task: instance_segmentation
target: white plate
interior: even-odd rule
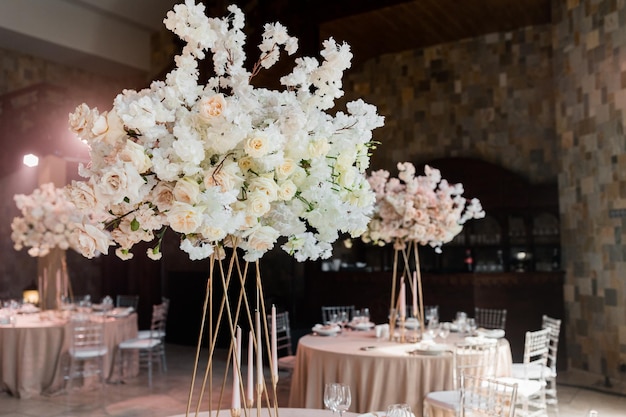
[[[375,328],[375,324],[371,322],[364,323],[360,322],[362,323],[351,323],[348,325],[352,328],[356,330],[368,330],[373,328],[374,326]]]
[[[415,319],[409,319],[404,322],[404,327],[408,329],[418,329],[420,326],[419,321]]]
[[[339,326],[335,325],[326,325],[316,324],[312,329],[312,331],[320,335],[325,336],[331,336],[335,335],[341,330]]]
[[[106,313],[105,315],[109,317],[120,318],[129,316],[134,310],[131,306],[127,308],[115,308],[112,310]]]
[[[39,308],[31,304],[25,304],[19,309],[19,313],[26,314],[30,314],[37,313],[41,310]]]
[[[495,338],[495,339],[504,337],[505,335],[505,331],[501,329],[480,329],[476,331],[479,336],[483,336],[489,338]]]
[[[362,414],[360,414],[356,417],[386,417],[386,411],[377,411],[375,412],[370,412]],[[410,414],[413,416],[415,416],[414,412]]]

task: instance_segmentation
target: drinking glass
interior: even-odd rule
[[[347,312],[341,312],[339,317],[339,321],[342,331],[344,328],[348,323],[348,316]]]
[[[348,410],[351,404],[351,395],[350,386],[346,384],[340,384],[337,391],[337,395],[336,408],[341,416]]]
[[[336,405],[337,401],[338,391],[340,385],[337,383],[326,383],[324,390],[324,403],[325,407],[333,412],[333,415],[337,410]]]
[[[470,335],[474,335],[477,328],[477,326],[474,318],[468,318],[467,321],[467,328],[468,332]]]
[[[364,308],[362,311],[362,316],[363,320],[365,323],[369,323],[370,321],[370,313],[369,308]]]
[[[450,324],[448,323],[440,323],[439,332],[439,336],[445,343],[445,341],[449,335],[450,331]]]
[[[409,405],[404,403],[399,404],[394,404],[390,405],[387,409],[386,417],[412,417],[412,411]]]

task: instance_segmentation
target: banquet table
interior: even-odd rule
[[[277,414],[274,409],[270,410],[266,408],[261,408],[261,417],[331,417],[335,415],[328,410],[293,408],[279,408]],[[197,415],[199,417],[231,417],[231,413],[230,410],[220,410],[209,413],[208,411],[202,412]],[[244,417],[248,416],[255,417],[257,416],[257,409],[255,408],[251,410],[241,410],[240,416]],[[350,412],[346,412],[342,415],[345,417],[355,417],[359,414]],[[185,414],[180,414],[172,417],[185,417]],[[196,416],[195,412],[189,414],[190,417],[194,417]]]
[[[45,313],[18,315],[15,324],[0,325],[0,389],[20,398],[29,398],[37,395],[53,393],[63,388],[64,368],[67,364],[70,342],[70,325],[67,318]],[[104,321],[104,336],[108,352],[104,359],[105,379],[114,378],[118,371],[115,365],[114,356],[117,345],[124,339],[136,337],[138,330],[137,315],[133,313],[122,317],[112,317],[100,316],[99,319]]]
[[[349,410],[363,413],[386,409],[388,405],[396,403],[408,403],[417,417],[422,413],[423,398],[428,392],[454,389],[453,372],[453,345],[465,339],[463,335],[452,332],[444,343],[450,345],[449,351],[432,352],[421,354],[409,354],[408,352],[425,345],[420,344],[391,342],[387,340],[377,340],[373,331],[350,331],[334,336],[307,335],[301,338],[298,344],[295,367],[292,377],[289,407],[323,408],[323,392],[325,383],[336,382],[350,384],[352,393],[352,405]],[[510,346],[505,338],[497,339],[497,376],[510,376],[512,362]],[[442,340],[436,339],[437,343],[441,344]]]

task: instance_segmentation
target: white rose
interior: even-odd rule
[[[180,233],[187,234],[195,232],[199,228],[202,223],[202,216],[203,208],[199,207],[195,207],[185,203],[179,202],[174,202],[171,209],[167,214],[167,218],[171,228],[175,231]]]
[[[244,156],[238,160],[238,164],[240,169],[242,172],[246,172],[254,167],[254,162],[252,158],[248,156]]]
[[[139,173],[144,173],[152,167],[152,163],[149,157],[146,153],[144,147],[136,143],[131,140],[127,140],[125,145],[123,149],[119,152],[118,157],[121,161],[127,162],[131,164],[136,168]]]
[[[355,182],[356,178],[355,171],[349,167],[348,169],[342,170],[341,171],[338,178],[338,183],[343,187],[347,188],[351,188]]]
[[[124,164],[124,166],[114,166],[109,168],[100,179],[100,181],[94,188],[99,201],[114,204],[121,203],[125,197],[129,198],[131,202],[135,202],[139,197],[140,189],[145,183],[144,179],[139,174],[133,166],[129,164]]]
[[[269,226],[260,226],[254,228],[247,236],[247,247],[252,250],[264,252],[270,250],[274,245],[280,234],[277,230]]]
[[[114,146],[124,139],[127,135],[122,119],[118,115],[115,110],[111,110],[100,115],[94,120],[91,130],[94,140],[103,142],[112,146]]]
[[[287,201],[291,200],[297,192],[297,187],[291,180],[287,180],[280,184],[278,193],[278,197],[280,200]]]
[[[322,157],[326,156],[330,149],[330,145],[326,139],[320,138],[322,139],[317,139],[310,142],[308,147],[308,151],[311,158],[315,158]]]
[[[96,194],[93,188],[90,184],[83,181],[71,181],[73,183],[65,188],[68,199],[81,211],[93,211],[98,205]]]
[[[216,95],[201,98],[197,104],[198,108],[198,114],[201,120],[208,122],[215,118],[220,116],[225,109],[226,105],[226,100],[222,94],[214,94]]]
[[[174,187],[171,183],[160,181],[152,191],[152,196],[151,201],[157,206],[160,211],[166,211],[170,209],[174,201],[175,201],[173,191]]]
[[[184,177],[176,182],[174,187],[173,192],[174,197],[177,201],[189,204],[193,204],[197,203],[200,192],[200,188],[196,180],[188,177]]]
[[[271,207],[270,202],[266,194],[262,192],[255,192],[248,195],[246,211],[248,214],[258,218],[269,212]]]
[[[226,232],[222,228],[211,226],[207,226],[199,228],[199,233],[207,240],[211,242],[216,242],[220,241],[226,237]]]
[[[98,117],[98,113],[96,109],[92,110],[83,102],[81,105],[77,106],[74,112],[69,114],[69,129],[76,134],[82,139],[86,139],[91,137],[91,128],[93,124],[94,117]]]
[[[250,180],[248,191],[252,193],[263,193],[266,195],[270,202],[276,200],[278,191],[278,186],[274,180],[270,178],[264,177],[255,177]]]
[[[75,231],[76,235],[75,240],[78,249],[82,255],[90,259],[92,259],[99,252],[103,254],[108,254],[108,247],[112,244],[108,235],[107,232],[91,224],[84,224],[82,225],[77,225]]]
[[[254,158],[260,158],[266,155],[269,151],[269,142],[267,138],[263,136],[259,135],[255,135],[255,136],[247,138],[244,143],[244,149],[246,154]]]
[[[212,168],[205,172],[204,177],[204,184],[207,189],[214,186],[219,186],[224,193],[241,187],[243,183],[243,178],[238,164],[231,161],[225,161],[221,166]]]
[[[296,161],[290,158],[285,158],[281,164],[276,167],[276,176],[279,180],[283,180],[290,176],[295,171],[296,167]]]

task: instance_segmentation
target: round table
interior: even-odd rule
[[[40,314],[17,315],[15,325],[10,324],[0,325],[0,389],[7,391],[16,397],[25,398],[57,391],[63,387],[63,372],[64,360],[70,346],[68,320],[45,312]],[[111,378],[117,371],[113,358],[117,345],[123,340],[137,336],[138,329],[137,315],[133,313],[123,317],[102,317],[104,324],[104,337],[108,352],[104,360],[105,378]]]
[[[450,345],[450,351],[438,352],[438,354],[408,354],[421,345],[377,340],[373,331],[351,331],[335,336],[306,335],[299,340],[289,400],[289,407],[323,408],[323,392],[325,383],[340,382],[351,385],[352,403],[350,410],[360,413],[386,409],[388,405],[396,403],[409,403],[417,417],[421,415],[423,398],[428,392],[454,389],[452,345],[464,339],[462,335],[452,333],[445,342]],[[506,339],[498,339],[498,376],[510,375],[512,359],[509,343]]]
[[[331,417],[335,415],[328,410],[293,408],[278,408],[278,415],[273,409],[269,411],[265,407],[261,411],[261,417]],[[230,410],[218,410],[220,411],[206,412],[202,412],[197,415],[199,417],[231,417]],[[245,417],[247,416],[254,417],[258,416],[256,408],[251,410],[247,414],[243,409],[241,412],[240,417]],[[356,417],[358,414],[350,412],[345,412],[343,417]],[[190,412],[188,417],[196,417],[195,412]],[[170,417],[186,417],[185,413]]]

